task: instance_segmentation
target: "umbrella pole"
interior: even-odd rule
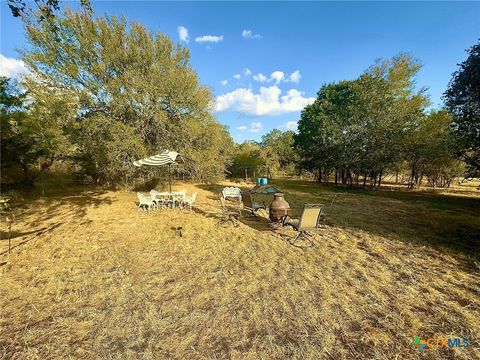
[[[169,166],[169,187],[170,193],[172,192],[171,183],[171,164],[167,165]]]

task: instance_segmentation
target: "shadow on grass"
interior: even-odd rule
[[[86,189],[82,187],[75,190],[76,191],[63,192],[59,195],[50,195],[46,197],[37,199],[27,207],[17,204],[15,212],[16,220],[12,227],[11,239],[13,244],[12,249],[24,244],[36,237],[49,232],[59,227],[63,224],[75,221],[82,225],[86,225],[92,221],[85,217],[89,207],[97,207],[103,204],[111,204],[113,200],[109,197],[102,196],[108,191],[104,189]],[[0,232],[2,242],[8,242],[8,232],[4,230]],[[17,230],[19,224],[22,224],[22,230]],[[50,222],[55,218],[55,224]],[[40,223],[41,227],[35,228]],[[45,226],[46,222],[51,224]],[[4,254],[4,251],[0,255]]]
[[[240,222],[256,230],[261,231],[271,231],[276,229],[276,227],[268,218],[268,212],[262,209],[257,212],[257,216],[253,216],[250,212],[242,209],[241,212],[241,216],[239,219]],[[225,217],[222,213],[219,200],[218,195],[224,187],[223,185],[209,184],[209,185],[202,184],[196,186],[213,194],[207,198],[218,203],[218,212],[219,216]],[[238,187],[243,191],[251,190],[250,188],[243,186]],[[233,200],[227,199],[227,202],[235,203]],[[241,205],[237,208],[241,209]],[[269,196],[273,198],[272,195]]]
[[[0,230],[0,240],[7,240],[10,238],[11,240],[15,239],[19,237],[23,237],[28,235],[41,233],[47,229],[47,226],[42,228],[29,231],[17,231],[13,230],[9,236],[8,232]]]
[[[260,231],[270,231],[274,230],[270,221],[266,218],[262,216],[254,217],[247,211],[241,210],[241,216],[235,216],[231,213],[224,214],[219,206],[217,210],[213,211],[206,211],[196,207],[192,208],[194,212],[205,217],[213,219],[217,221],[217,226],[224,226],[230,224],[237,226],[237,221],[254,229]],[[214,199],[218,201],[218,198]],[[211,199],[213,200],[213,196]]]
[[[285,198],[292,208],[292,217],[298,217],[305,203],[320,203],[329,204],[334,194],[338,195],[334,205],[329,211],[331,215],[329,223],[340,227],[356,229],[383,236],[395,238],[405,242],[430,246],[436,248],[445,248],[475,258],[480,258],[480,198],[476,198],[442,194],[425,191],[415,191],[382,189],[352,188],[327,184],[320,184],[308,181],[279,179],[270,182],[285,193]],[[224,187],[220,185],[199,185],[203,189],[216,194]],[[263,224],[256,225],[254,221],[247,221],[247,225],[262,231],[270,230]],[[273,199],[272,195],[256,195],[257,200],[264,200],[268,206]],[[249,190],[243,186],[242,190]]]
[[[422,203],[433,208],[452,210],[458,208],[462,211],[469,209],[478,211],[480,208],[480,197],[468,197],[455,194],[472,194],[472,192],[456,190],[450,194],[439,193],[432,190],[409,190],[405,188],[401,188],[383,187],[374,189],[367,187],[356,186],[352,187],[349,186],[320,183],[296,180],[286,180],[280,179],[272,182],[280,187],[297,192],[302,192],[307,195],[318,193],[319,194],[330,192],[341,194],[347,194],[368,196],[412,202],[413,201]]]
[[[242,205],[237,203],[234,199],[227,199],[227,207],[237,211],[241,210],[241,215],[237,217],[239,222],[252,228],[259,231],[270,231],[275,230],[275,228],[268,218],[268,213],[263,210],[259,210],[257,216],[253,216],[250,212],[242,209]],[[207,184],[201,184],[196,186],[213,194],[206,197],[215,204],[215,211],[210,212],[206,212],[200,209],[196,209],[195,211],[200,214],[207,217],[214,218],[220,223],[228,223],[231,216],[222,212],[221,204],[218,195],[225,186],[213,184],[205,185]],[[246,187],[239,187],[243,190],[250,190]]]
[[[42,220],[47,220],[50,218],[63,214],[77,219],[85,217],[88,207],[97,207],[103,204],[112,204],[112,197],[100,197],[105,194],[108,190],[102,189],[78,189],[80,190],[62,194],[38,199],[40,208],[34,204],[20,214],[23,216],[27,216],[38,212],[42,212]]]
[[[12,246],[11,247],[11,251],[20,246],[25,244],[30,241],[36,237],[44,234],[49,232],[63,224],[61,223],[56,223],[52,225],[38,230],[22,233],[21,237],[33,234],[33,236],[30,236],[23,240],[23,241],[16,243]],[[4,255],[10,251],[6,250],[2,252],[0,252],[0,255]],[[1,239],[5,241],[9,240],[7,234],[6,238],[2,237]],[[15,238],[11,237],[10,239],[11,241]],[[20,236],[16,236],[17,238]]]

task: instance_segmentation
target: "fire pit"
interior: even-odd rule
[[[272,222],[280,222],[286,215],[291,216],[291,209],[289,204],[285,201],[283,193],[274,193],[274,199],[269,207],[269,217]]]

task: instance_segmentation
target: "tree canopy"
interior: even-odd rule
[[[54,17],[47,21],[39,21],[34,17],[26,18],[25,23],[29,46],[22,54],[23,59],[34,75],[26,85],[36,102],[45,104],[49,89],[64,96],[69,105],[59,108],[65,112],[56,114],[57,121],[61,121],[62,134],[72,142],[71,155],[81,165],[84,172],[100,180],[115,181],[135,172],[132,161],[168,149],[176,150],[191,160],[186,163],[184,171],[201,180],[223,175],[224,169],[230,158],[232,141],[227,130],[211,115],[211,104],[213,100],[210,89],[200,84],[197,75],[190,65],[188,50],[180,45],[176,45],[164,34],[154,33],[137,23],[128,23],[126,19],[108,16],[94,18],[89,11],[75,12],[67,9],[62,16]],[[75,119],[70,121],[73,110]]]
[[[255,142],[251,141],[249,142],[245,142],[236,146],[235,149],[235,154],[233,162],[229,170],[232,175],[236,177],[243,177],[247,175],[249,176],[253,176],[253,174],[260,175],[258,172],[265,171],[266,160],[262,151],[261,145]]]
[[[27,17],[32,16],[32,13],[37,13],[36,17],[40,21],[48,21],[54,18],[56,13],[60,12],[60,0],[35,0],[31,1],[19,0],[7,0],[8,5],[14,17]],[[80,4],[83,9],[87,11],[92,11],[90,0],[80,0]],[[32,2],[35,6],[32,8],[31,6]]]
[[[80,11],[61,11],[57,1],[35,0],[32,7],[22,0],[9,0],[10,9],[24,21],[29,46],[22,51],[22,57],[30,71],[21,86],[8,79],[1,79],[2,143],[2,170],[22,169],[24,183],[32,183],[36,171],[41,171],[59,160],[70,162],[76,173],[89,176],[99,182],[115,182],[146,173],[132,166],[132,161],[169,149],[178,151],[188,160],[180,171],[202,181],[223,177],[227,166],[233,175],[243,177],[245,170],[270,177],[272,173],[292,174],[302,170],[312,171],[320,182],[333,175],[343,183],[351,185],[362,181],[378,186],[387,172],[409,172],[409,186],[419,185],[424,177],[433,186],[448,186],[453,178],[464,171],[457,155],[466,161],[471,176],[480,174],[480,43],[468,50],[469,56],[455,73],[444,96],[446,109],[427,111],[429,103],[425,88],[416,87],[416,78],[422,65],[409,54],[401,54],[387,60],[379,60],[355,79],[324,84],[319,90],[315,102],[305,107],[298,123],[298,133],[274,129],[262,137],[262,141],[235,145],[227,130],[212,114],[213,97],[210,89],[202,84],[190,63],[190,51],[161,33],[152,31],[123,17],[94,15],[88,1],[81,1]]]
[[[458,164],[454,162],[454,158],[448,126],[450,118],[445,112],[436,112],[426,116],[425,111],[428,101],[424,88],[416,89],[415,78],[421,67],[420,63],[407,54],[401,54],[389,60],[381,60],[374,64],[357,79],[327,84],[321,87],[313,104],[306,107],[302,112],[295,143],[301,154],[303,168],[317,173],[317,177],[320,181],[333,172],[344,183],[354,184],[362,175],[364,184],[369,179],[372,186],[378,185],[387,171],[396,171],[405,161],[409,164],[411,172],[410,185],[418,184],[423,176],[431,176],[434,184],[449,183],[448,174],[454,176],[458,175]],[[454,175],[437,162],[442,157],[445,165],[449,164],[457,170]]]
[[[467,52],[469,57],[459,65],[459,69],[454,73],[446,91],[444,95],[445,104],[454,116],[452,127],[459,140],[459,153],[465,160],[469,168],[469,176],[480,176],[480,42],[470,48]]]
[[[262,136],[262,140],[261,144],[266,161],[266,165],[269,166],[270,173],[273,171],[283,170],[290,171],[294,170],[298,159],[297,153],[294,148],[294,138],[295,134],[292,130],[282,131],[277,129],[273,129],[268,133]]]

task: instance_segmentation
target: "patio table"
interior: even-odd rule
[[[160,192],[155,195],[155,199],[162,200],[168,200],[172,201],[172,206],[175,207],[175,202],[179,200],[183,200],[183,193],[179,192]]]

